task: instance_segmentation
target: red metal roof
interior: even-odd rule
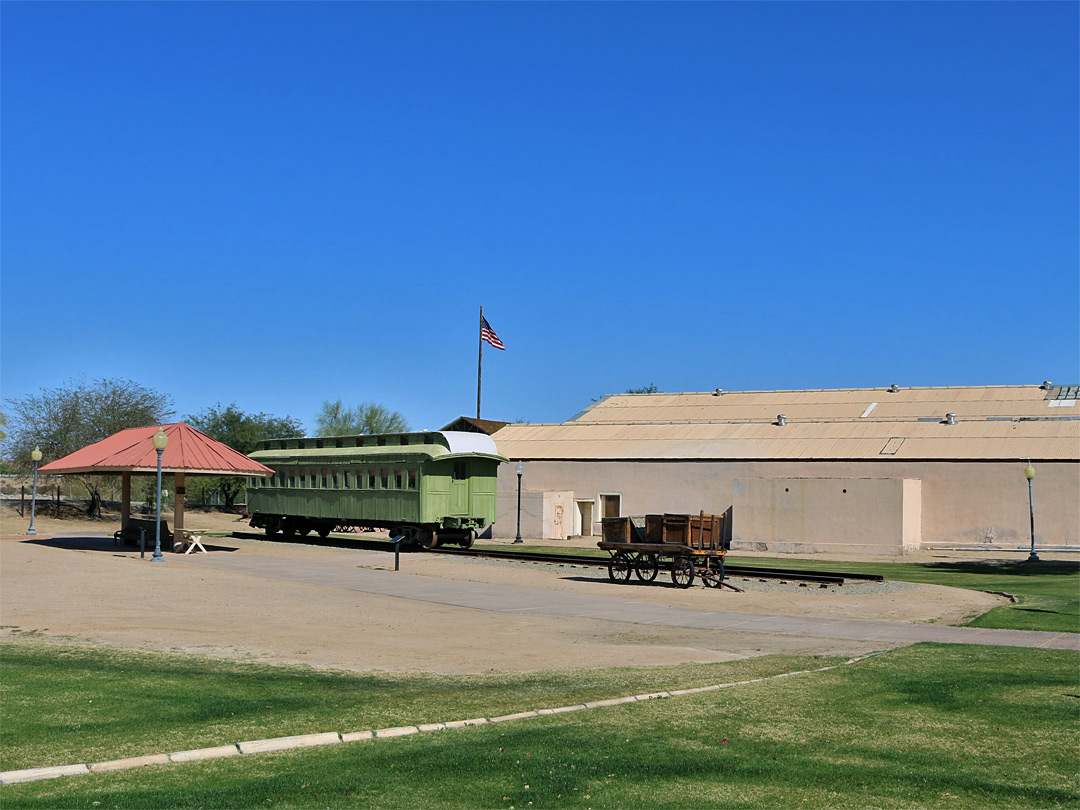
[[[155,473],[157,469],[157,452],[151,441],[159,426],[154,425],[123,430],[107,438],[40,467],[38,472],[45,474],[99,473],[112,474],[124,472]],[[162,471],[193,474],[266,476],[272,474],[272,470],[220,442],[214,440],[183,422],[160,426],[169,440],[162,454]]]

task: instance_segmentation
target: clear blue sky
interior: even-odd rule
[[[173,396],[179,416],[235,401],[242,410],[298,417],[309,429],[323,399],[382,402],[426,430],[475,412],[479,305],[508,348],[484,350],[484,418],[562,422],[601,395],[653,383],[667,391],[1080,382],[1078,4],[1073,2],[533,3],[1,3],[2,397],[17,398],[76,376],[129,378]]]

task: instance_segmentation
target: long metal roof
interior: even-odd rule
[[[674,394],[628,394],[605,397],[565,424],[510,424],[500,430],[496,438],[500,453],[512,459],[799,459],[870,460],[939,459],[962,460],[1019,459],[1080,460],[1080,407],[1068,388],[1033,386],[972,387],[682,393]]]

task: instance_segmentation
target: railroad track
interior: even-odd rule
[[[780,580],[827,585],[842,585],[848,580],[882,582],[883,576],[830,571],[747,566],[725,562],[725,572],[728,577],[739,577]],[[553,554],[533,552],[447,548],[436,548],[426,552],[448,556],[468,557],[598,567],[606,568],[610,558],[606,556],[588,555]],[[316,535],[285,537],[279,535],[274,538],[275,542],[285,542],[362,550],[393,551],[395,545],[384,540],[359,536],[350,537],[334,536],[323,540]],[[261,532],[232,532],[236,538],[265,540],[267,536]],[[403,547],[401,551],[411,553],[425,553],[420,549],[407,549]]]
[[[736,565],[725,562],[724,568],[727,576],[737,576],[751,578],[786,580],[819,584],[843,585],[846,580],[852,580],[882,582],[884,578],[879,575],[867,575],[844,572],[745,566]],[[590,555],[547,554],[535,552],[484,550],[442,549],[437,548],[429,552],[450,556],[458,556],[600,567],[606,568],[610,558],[606,556]]]

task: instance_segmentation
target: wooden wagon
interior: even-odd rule
[[[628,583],[633,575],[643,582],[651,582],[656,579],[662,562],[669,560],[672,581],[679,588],[689,588],[696,577],[700,577],[706,586],[718,588],[724,585],[724,558],[727,550],[724,515],[711,515],[703,512],[696,515],[669,514],[634,517],[604,518],[602,522],[603,538],[597,546],[612,553],[608,568],[610,580],[619,583]]]

